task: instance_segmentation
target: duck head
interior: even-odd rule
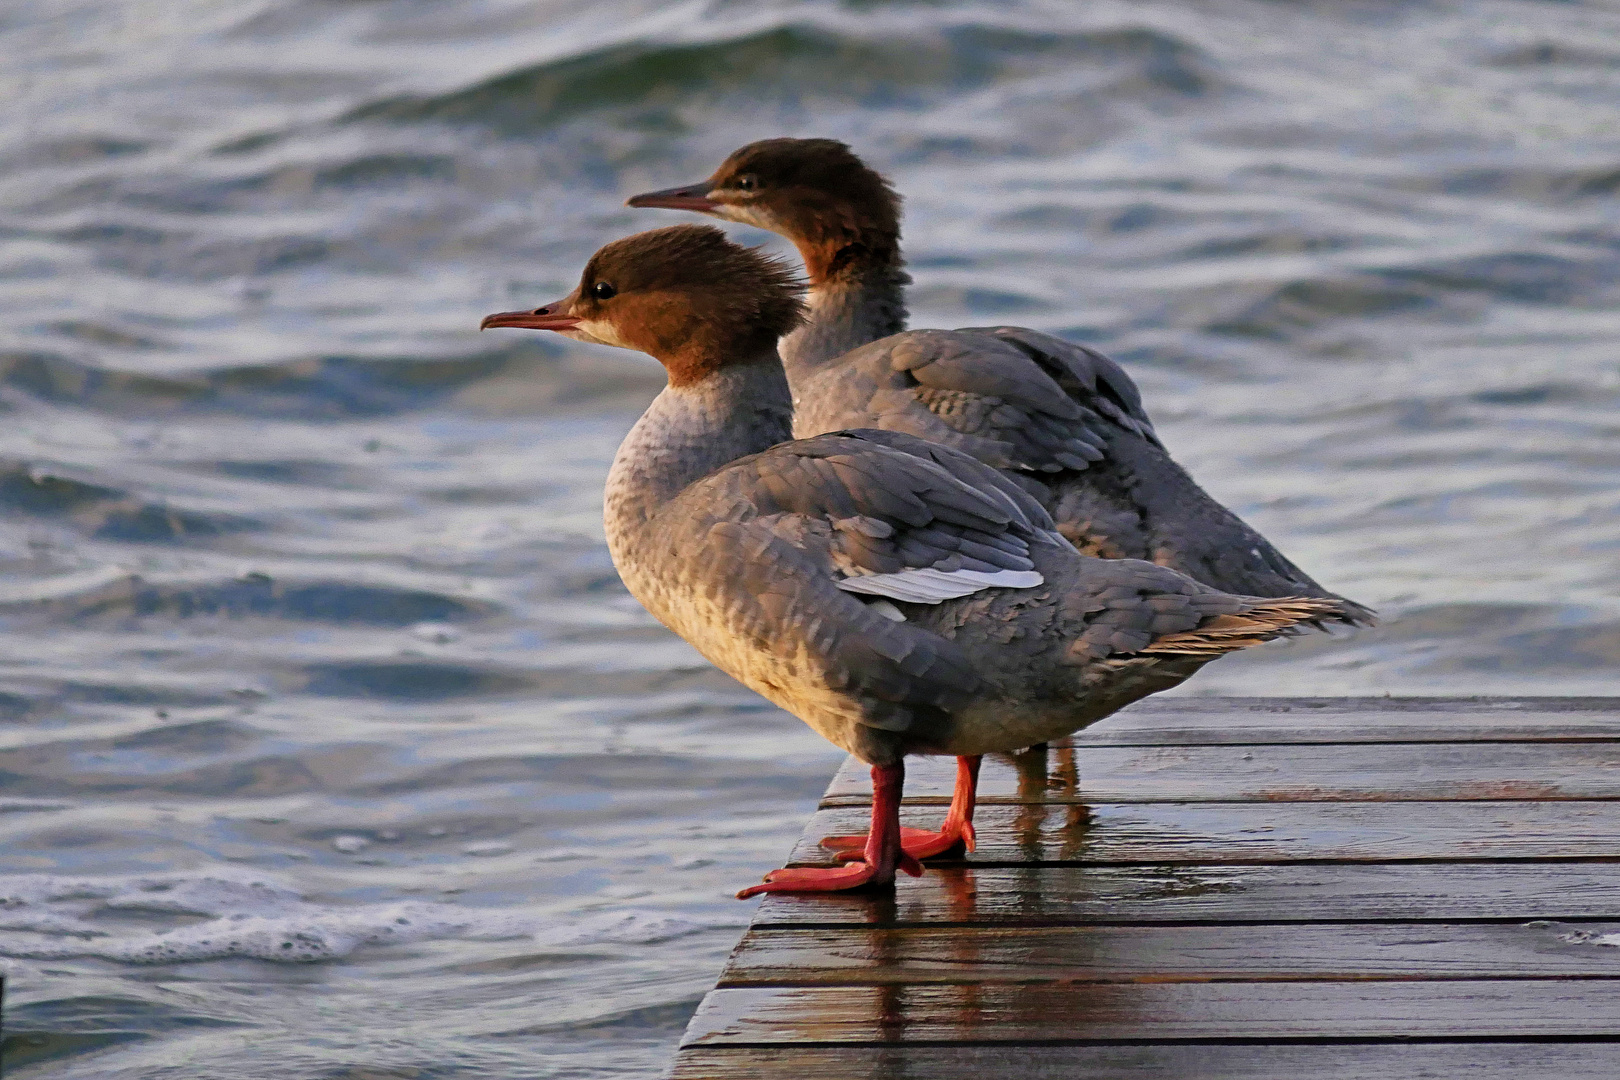
[[[733,243],[714,227],[684,224],[637,234],[606,245],[590,258],[577,287],[564,298],[533,309],[492,314],[483,319],[480,329],[504,327],[549,330],[577,340],[639,350],[652,356],[665,366],[672,386],[688,385],[731,363],[754,362],[767,352],[774,357],[776,341],[804,320],[803,284],[784,263],[762,252]]]
[[[863,162],[846,144],[835,140],[778,138],[751,143],[732,153],[707,181],[640,194],[627,200],[629,206],[689,210],[769,230],[788,238],[798,247],[814,286],[853,261],[874,261],[899,266],[900,198],[886,179]]]

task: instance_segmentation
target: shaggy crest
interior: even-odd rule
[[[900,226],[901,198],[887,179],[864,163],[845,143],[830,139],[773,138],[749,144],[732,153],[709,180],[710,188],[737,209],[731,216],[780,232],[802,249],[813,281],[836,275],[843,265],[856,261],[878,261],[900,265]],[[747,199],[745,204],[732,203],[732,199]]]
[[[903,265],[900,249],[900,197],[886,179],[863,163],[845,143],[829,139],[774,138],[753,143],[734,151],[706,181],[636,195],[627,200],[630,206],[669,208],[703,213],[773,231],[790,239],[799,248],[812,284],[819,286],[853,268],[882,267],[897,275]]]
[[[756,359],[804,321],[803,283],[786,263],[759,250],[734,244],[713,226],[679,225],[633,235],[605,245],[587,264],[572,303],[572,313],[589,323],[607,322],[614,330],[613,343],[646,351],[665,364],[674,385],[683,385],[731,361]]]

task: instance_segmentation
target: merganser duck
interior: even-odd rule
[[[1010,326],[906,331],[905,287],[910,283],[900,248],[900,198],[887,181],[838,140],[777,138],[739,148],[704,182],[632,196],[627,205],[690,210],[774,231],[797,245],[809,278],[809,319],[779,344],[795,399],[794,433],[802,438],[848,427],[874,427],[913,434],[953,447],[1016,478],[1048,508],[1062,533],[1086,555],[1153,560],[1225,591],[1257,596],[1318,596],[1340,601],[1338,621],[1370,622],[1371,611],[1325,590],[1207,493],[1170,458],[1155,433],[1134,382],[1115,362],[1088,348],[1030,329]]]
[[[872,829],[840,867],[780,869],[738,895],[892,884],[896,870],[922,872],[897,818],[907,754],[977,755],[1023,747],[1071,733],[1148,694],[1175,685],[1215,657],[1343,613],[1343,601],[1324,597],[1261,598],[1230,595],[1151,562],[1084,557],[1059,535],[1048,512],[1015,481],[951,448],[891,430],[845,430],[792,441],[792,398],[776,343],[803,323],[802,286],[784,265],[705,226],[675,226],[615,241],[594,254],[570,295],[536,309],[490,315],[481,326],[532,328],[649,353],[665,366],[669,382],[625,438],[608,473],[604,513],[609,550],[628,590],[656,617],[722,669],[873,767]],[[955,835],[971,839],[971,792]],[[828,838],[835,849],[857,838]]]
[[[779,343],[795,402],[794,435],[803,438],[842,428],[871,427],[917,435],[953,447],[1014,477],[1049,510],[1059,530],[1081,552],[1099,557],[1143,559],[1171,567],[1221,591],[1264,597],[1310,596],[1340,601],[1333,622],[1371,624],[1372,610],[1327,591],[1203,489],[1170,457],[1154,431],[1134,382],[1116,363],[1098,352],[1031,329],[1010,326],[906,331],[905,287],[910,283],[900,248],[900,197],[887,181],[838,140],[777,138],[737,149],[706,181],[633,196],[627,205],[693,211],[774,231],[796,244],[810,280],[808,320]],[[945,831],[907,846],[922,858],[973,838],[950,830],[965,810],[954,798]],[[974,787],[978,761],[958,762],[957,795]]]

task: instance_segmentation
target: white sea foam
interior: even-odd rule
[[[698,924],[655,911],[620,910],[551,918],[437,902],[411,900],[339,906],[312,902],[282,883],[257,877],[213,875],[196,877],[173,876],[93,879],[42,875],[0,878],[0,956],[31,959],[91,957],[136,964],[182,963],[233,957],[299,963],[339,960],[363,948],[452,938],[485,940],[530,939],[550,947],[602,944],[648,944],[702,929]],[[105,915],[119,912],[201,917],[203,921],[161,930],[120,928]]]

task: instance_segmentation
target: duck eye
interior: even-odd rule
[[[736,186],[741,190],[747,192],[755,191],[759,187],[757,177],[753,174],[744,174],[737,179]]]
[[[605,281],[597,281],[591,288],[591,295],[598,300],[608,300],[615,296],[617,292],[616,288],[610,283]]]

